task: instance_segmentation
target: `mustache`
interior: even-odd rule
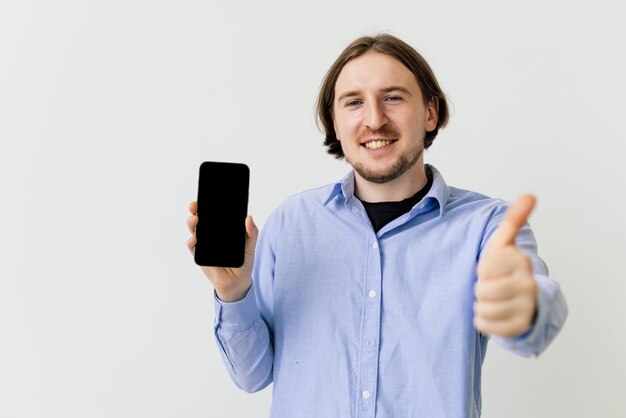
[[[367,128],[357,137],[361,140],[374,137],[379,138],[389,139],[394,138],[398,138],[400,135],[398,131],[389,126],[385,125],[379,129],[374,130]]]

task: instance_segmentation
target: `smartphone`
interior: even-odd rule
[[[196,264],[203,266],[234,267],[241,267],[244,262],[246,232],[245,227],[245,219],[247,215],[247,211],[249,188],[249,168],[245,164],[222,162],[203,162],[200,166],[199,174],[198,197],[196,236],[197,240],[195,248],[194,257]]]

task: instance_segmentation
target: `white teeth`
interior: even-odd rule
[[[392,140],[376,140],[374,141],[366,142],[365,147],[369,149],[379,149],[391,144]]]

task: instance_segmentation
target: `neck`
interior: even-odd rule
[[[372,202],[401,201],[414,195],[427,184],[427,178],[422,158],[420,158],[415,164],[399,177],[388,182],[380,184],[371,182],[365,179],[355,172],[355,195],[361,200],[368,202]]]

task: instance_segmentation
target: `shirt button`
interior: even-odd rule
[[[362,394],[363,398],[367,399],[370,398],[371,395],[369,391],[365,390],[367,391],[363,391]]]
[[[376,241],[372,243],[372,247],[373,249],[377,249],[379,248],[378,241],[377,243]]]
[[[371,298],[374,298],[376,296],[376,292],[375,290],[371,290],[368,292],[368,296]]]

